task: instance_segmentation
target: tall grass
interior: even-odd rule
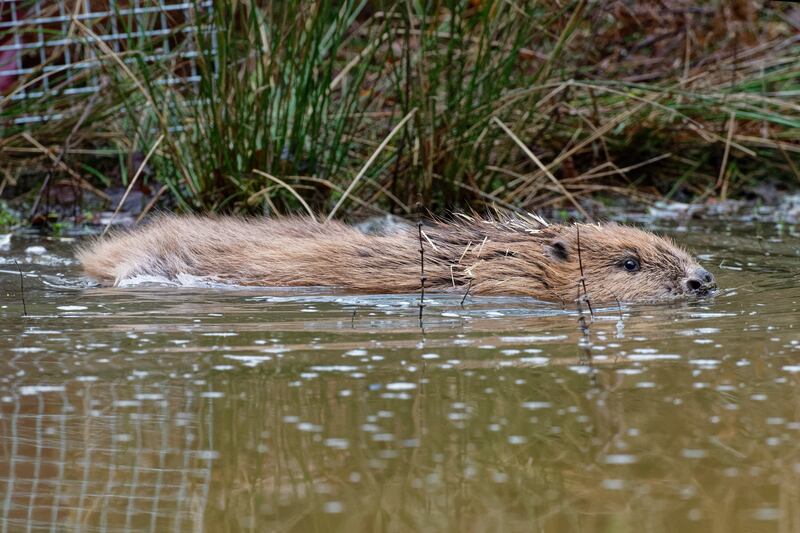
[[[201,51],[199,86],[189,91],[163,81],[183,72],[181,64],[148,62],[138,53],[126,73],[112,57],[103,66],[110,85],[94,116],[106,117],[100,127],[120,150],[145,152],[163,135],[149,180],[166,186],[180,210],[286,212],[306,208],[326,214],[341,203],[338,214],[410,213],[418,202],[432,210],[487,204],[509,208],[538,209],[623,195],[636,200],[725,198],[754,190],[759,183],[798,184],[800,120],[800,40],[793,23],[798,7],[767,7],[755,12],[748,2],[678,3],[654,7],[644,3],[621,9],[574,0],[568,2],[315,0],[311,2],[217,2],[190,44]],[[378,146],[405,116],[411,117],[381,151]],[[0,143],[0,148],[13,145],[13,135]],[[87,37],[96,54],[104,49]]]

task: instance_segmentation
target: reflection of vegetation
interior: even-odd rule
[[[575,197],[624,195],[639,199],[726,196],[750,190],[763,180],[794,179],[798,167],[800,112],[794,102],[800,78],[800,56],[791,20],[798,15],[798,7],[771,5],[757,11],[748,2],[588,5],[584,0],[533,2],[482,1],[460,2],[388,2],[319,0],[312,2],[214,3],[214,34],[200,32],[196,43],[202,51],[198,94],[184,93],[163,82],[177,66],[143,62],[139,54],[127,74],[110,58],[104,69],[109,85],[72,141],[90,147],[115,139],[114,161],[88,162],[75,168],[100,169],[83,176],[99,184],[115,171],[122,177],[134,174],[136,162],[119,154],[146,153],[163,134],[150,180],[164,184],[182,210],[284,211],[299,208],[297,194],[315,209],[327,212],[334,206],[392,127],[413,112],[412,118],[377,157],[343,204],[347,210],[409,212],[418,200],[433,209],[479,203],[535,209],[564,202],[565,190]],[[62,123],[44,123],[34,134],[43,142],[60,143],[77,119],[74,113]],[[548,169],[544,172],[491,120],[497,117],[513,131]],[[3,146],[28,145],[21,132],[10,130]],[[73,102],[62,97],[47,108],[69,107]],[[99,25],[79,31],[100,34],[106,29]],[[6,106],[2,115],[13,116],[16,108]]]
[[[0,228],[6,228],[17,225],[20,221],[18,216],[8,208],[8,205],[4,202],[0,202]]]
[[[703,375],[707,393],[699,392],[679,377],[690,371],[681,365],[652,365],[639,376],[625,360],[599,367],[596,379],[553,360],[547,368],[499,366],[512,359],[490,351],[453,350],[469,364],[486,363],[480,370],[429,368],[415,376],[398,373],[395,362],[369,372],[366,380],[329,372],[315,378],[297,376],[308,364],[292,368],[288,357],[281,372],[266,370],[232,376],[226,372],[212,379],[215,390],[225,390],[225,400],[216,403],[213,440],[221,452],[206,513],[206,523],[219,530],[236,531],[256,522],[265,529],[292,531],[704,531],[711,522],[724,530],[740,505],[759,505],[746,472],[750,465],[792,460],[792,450],[778,445],[770,455],[762,437],[769,432],[758,403],[746,404],[747,415],[730,410],[738,398],[713,390],[729,381],[726,373],[737,367],[733,361]],[[418,385],[407,399],[387,398],[375,385],[385,380],[410,380]],[[792,474],[776,475],[770,489],[795,502]],[[340,502],[344,513],[331,515],[323,512],[328,501]],[[691,509],[702,509],[705,528],[692,525]],[[736,432],[745,419],[753,421],[752,436]],[[791,413],[792,405],[780,405],[777,413]],[[726,479],[720,471],[743,473]],[[559,346],[555,351],[573,351],[573,346]],[[638,387],[652,379],[653,387]],[[693,459],[691,449],[703,452]],[[770,492],[765,501],[778,499]]]

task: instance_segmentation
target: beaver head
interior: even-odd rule
[[[580,279],[581,262],[590,299],[602,301],[641,301],[662,300],[687,295],[706,295],[716,289],[716,283],[713,275],[699,265],[695,259],[669,239],[638,229],[613,223],[600,225],[580,224],[568,226],[552,226],[548,228],[552,233],[544,243],[544,253],[550,260],[550,274],[559,278],[554,286],[569,287],[569,292],[576,292],[576,280]],[[572,295],[567,295],[571,301],[576,296]]]

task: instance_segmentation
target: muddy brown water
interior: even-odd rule
[[[355,296],[320,290],[247,290],[149,287],[105,289],[87,287],[72,257],[73,240],[14,236],[0,253],[0,531],[609,531],[800,531],[800,238],[794,225],[697,224],[685,231],[665,230],[699,254],[724,289],[713,298],[656,305],[626,305],[597,308],[587,342],[579,331],[576,310],[517,298],[468,298],[462,309],[459,296],[430,295],[421,330],[417,318],[417,295]],[[28,317],[23,317],[15,259],[23,270]]]

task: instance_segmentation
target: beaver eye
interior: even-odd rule
[[[623,265],[626,270],[630,272],[635,272],[640,270],[640,266],[639,262],[635,259],[628,259],[624,261]]]

